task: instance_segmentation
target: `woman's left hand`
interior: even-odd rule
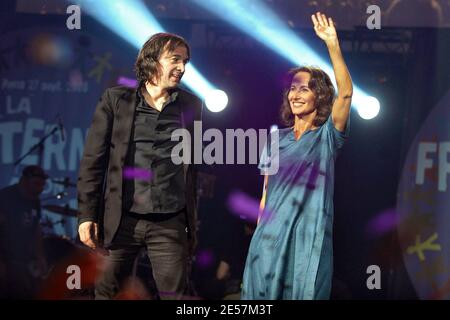
[[[317,12],[316,14],[311,16],[314,27],[315,33],[316,31],[317,36],[327,43],[337,41],[337,35],[336,30],[334,26],[334,24],[331,18],[327,18],[324,14]]]

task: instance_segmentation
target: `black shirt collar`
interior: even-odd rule
[[[173,88],[169,89],[169,100],[166,104],[166,105],[173,102],[177,99],[180,90],[178,89],[180,88]],[[136,95],[138,103],[140,102],[144,102],[146,103],[145,99],[142,93],[142,89],[146,87],[145,86],[142,82],[138,87],[136,93]]]

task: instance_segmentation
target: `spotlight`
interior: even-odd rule
[[[101,23],[138,49],[140,49],[143,44],[152,34],[165,31],[161,25],[151,13],[142,0],[116,0],[112,1],[108,0],[77,0],[76,3],[82,6],[82,10],[84,10]],[[211,89],[215,87],[207,81],[191,63],[186,66],[186,71],[182,81],[197,94],[205,100],[205,94]]]
[[[368,120],[372,119],[377,116],[380,110],[380,105],[379,101],[375,97],[369,96],[358,97],[358,104],[357,110],[361,118]]]
[[[271,126],[270,129],[270,133],[274,132],[278,130],[278,125],[275,124]]]
[[[321,68],[331,76],[333,73],[333,69],[328,61],[323,59],[315,52],[283,21],[269,8],[261,1],[246,1],[238,0],[216,1],[212,6],[210,0],[192,0],[196,4],[218,16],[218,17],[227,21],[231,24],[296,65],[313,65]],[[360,108],[366,112],[366,105],[360,103],[366,101],[367,94],[355,84],[353,94],[352,106],[359,110]],[[373,118],[378,113],[374,107],[370,114]],[[336,84],[332,76],[332,81],[336,87]]]
[[[215,89],[208,91],[205,96],[205,103],[207,108],[212,112],[219,112],[223,110],[224,110],[228,103],[228,98],[225,92],[221,90]]]

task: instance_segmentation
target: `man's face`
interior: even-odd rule
[[[168,89],[176,87],[180,82],[183,75],[185,71],[185,66],[189,60],[186,47],[184,46],[177,46],[171,53],[166,49],[162,54],[159,60],[160,68],[160,79],[156,82],[158,86],[164,89]]]

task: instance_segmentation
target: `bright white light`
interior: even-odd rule
[[[255,39],[279,54],[295,65],[311,65],[319,67],[329,75],[336,88],[336,84],[333,75],[333,69],[328,60],[325,60],[316,53],[282,20],[269,8],[261,1],[247,1],[237,0],[215,1],[213,6],[210,0],[191,0],[220,18],[227,21]],[[355,84],[353,87],[353,95],[352,106],[359,110],[359,108],[365,109],[364,105],[359,103],[368,95]],[[316,41],[321,41],[318,37]]]
[[[274,132],[278,130],[278,125],[275,124],[271,126],[270,129],[270,133]]]
[[[186,65],[185,72],[183,76],[182,81],[188,85],[193,91],[199,95],[205,100],[208,92],[214,90],[214,88],[195,68],[191,63]]]
[[[101,23],[120,36],[125,40],[137,48],[140,48],[151,35],[158,32],[164,32],[164,30],[157,20],[154,18],[145,5],[142,0],[117,0],[113,1],[105,0],[98,0],[94,1],[88,0],[79,0],[74,2],[79,4],[83,11],[88,13]]]
[[[357,106],[358,104],[357,110],[361,118],[368,120],[372,119],[377,116],[380,110],[380,105],[379,100],[374,97],[370,96],[366,96],[358,99],[359,100]]]
[[[214,90],[209,90],[205,95],[205,104],[208,109],[212,112],[219,112],[223,110],[224,110],[228,103],[228,98],[225,92],[221,90],[216,89]]]
[[[101,23],[120,36],[126,41],[133,45],[135,48],[140,49],[147,39],[153,34],[165,31],[161,25],[148,9],[142,0],[81,0],[75,0],[75,3],[79,4],[83,9]],[[192,89],[192,91],[204,99],[205,93],[214,88],[196,69],[191,63],[186,66],[186,70],[182,82]]]

